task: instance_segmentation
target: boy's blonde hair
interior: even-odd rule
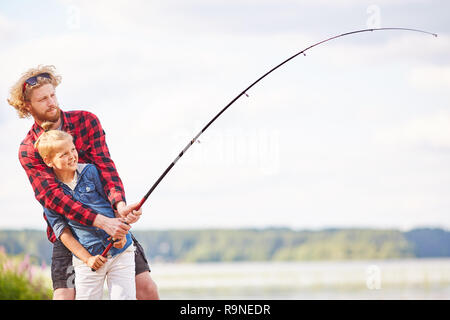
[[[55,88],[60,84],[61,80],[61,76],[56,74],[56,70],[54,66],[50,65],[40,65],[36,68],[32,68],[27,71],[23,73],[19,80],[11,87],[10,92],[10,98],[7,100],[9,104],[15,108],[20,118],[25,118],[31,116],[30,112],[26,109],[26,102],[28,102],[30,96],[33,89],[38,88],[45,84],[52,84]],[[24,91],[24,84],[26,80],[42,73],[47,73],[50,75],[51,79],[40,77],[37,78],[37,84],[33,86],[26,85]]]
[[[73,141],[73,137],[68,133],[64,131],[58,130],[47,130],[54,124],[50,122],[44,122],[41,126],[46,132],[42,133],[35,143],[34,146],[38,151],[41,157],[45,161],[50,160],[55,154],[55,149],[60,141]]]

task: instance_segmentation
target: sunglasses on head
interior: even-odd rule
[[[46,78],[51,80],[52,79],[49,73],[42,73],[35,76],[31,77],[26,80],[25,81],[23,85],[23,92],[25,91],[26,87],[27,84],[31,86],[35,86],[38,82],[38,77],[41,77]]]

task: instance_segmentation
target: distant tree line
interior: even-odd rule
[[[220,262],[243,261],[286,261],[331,260],[381,259],[420,258],[435,257],[450,257],[450,232],[442,229],[421,228],[405,232],[394,230],[350,229],[328,229],[317,231],[298,231],[280,228],[271,228],[267,229],[245,229],[229,230],[225,229],[148,231],[134,231],[133,233],[145,249],[147,257],[153,262]],[[6,253],[13,255],[28,254],[34,262],[50,264],[52,247],[44,231],[30,230],[0,230],[0,246],[4,247]]]

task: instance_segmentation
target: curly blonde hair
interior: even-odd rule
[[[51,83],[55,87],[59,85],[61,81],[62,77],[56,74],[56,68],[52,65],[40,65],[36,68],[32,68],[23,73],[19,80],[11,87],[10,92],[10,98],[7,100],[9,104],[15,108],[20,118],[26,118],[30,116],[30,112],[26,109],[26,104],[29,100],[29,98],[33,89],[38,88],[45,84]],[[51,79],[40,77],[37,78],[37,84],[34,86],[27,85],[24,91],[24,84],[26,80],[42,73],[47,73],[50,75]]]
[[[64,131],[58,130],[49,130],[53,123],[51,122],[45,122],[41,125],[45,132],[41,134],[37,140],[34,145],[41,157],[45,161],[51,159],[55,154],[55,149],[60,141],[73,141],[73,137],[68,133]]]

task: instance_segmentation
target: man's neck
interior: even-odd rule
[[[68,183],[72,182],[75,176],[75,171],[59,170],[55,168],[53,168],[53,170],[57,178],[64,183]]]
[[[60,128],[62,123],[62,121],[60,117],[56,122],[53,122],[52,126],[48,129],[51,130],[55,130]],[[47,121],[37,121],[36,119],[36,123],[40,126],[42,126],[43,123]]]

